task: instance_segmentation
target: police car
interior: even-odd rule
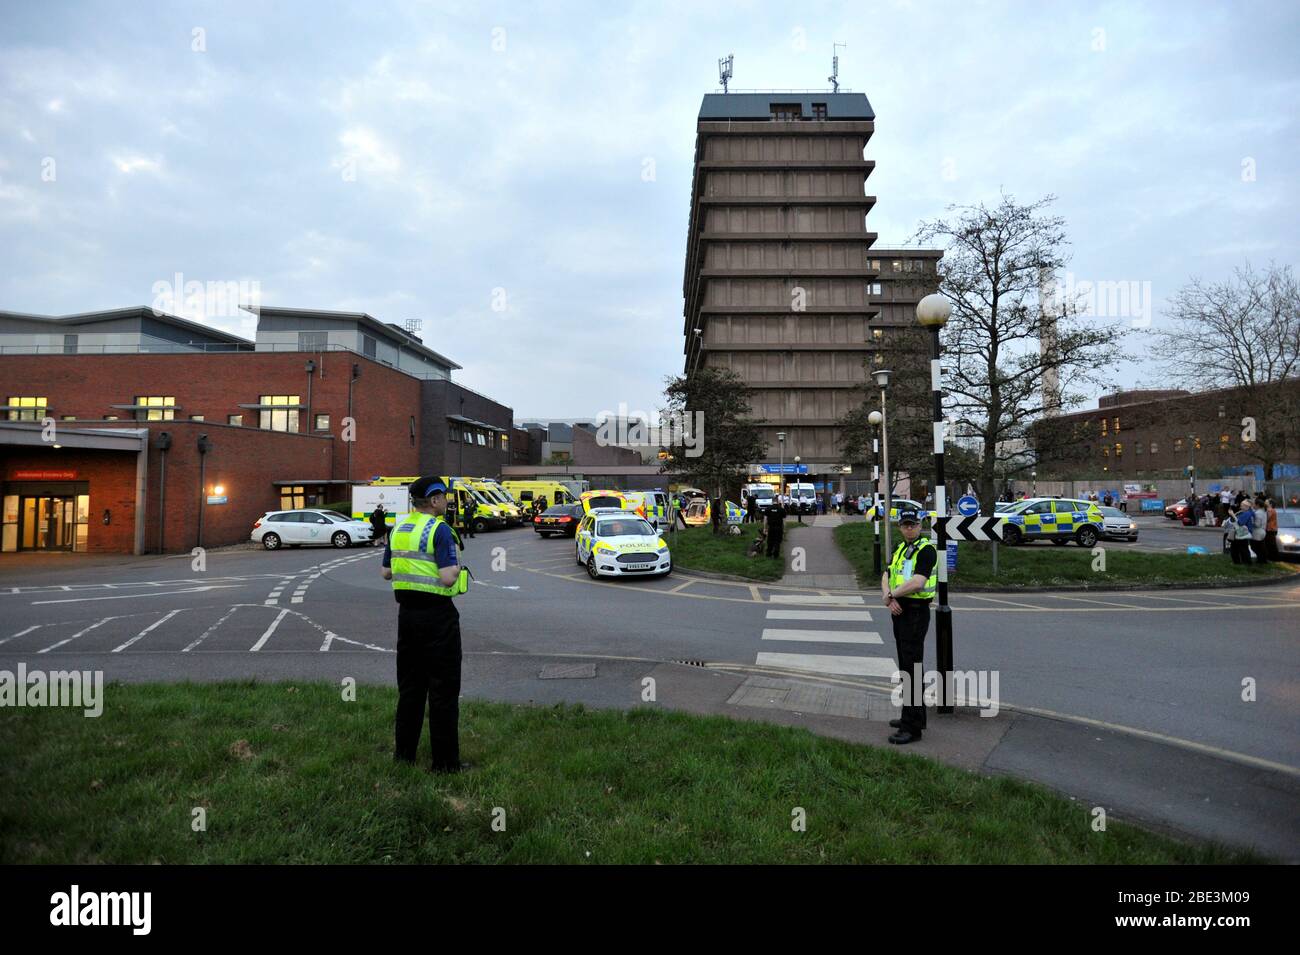
[[[1031,498],[1016,503],[1013,507],[999,514],[1006,520],[1002,541],[1010,545],[1037,540],[1049,540],[1058,545],[1063,545],[1072,540],[1087,548],[1094,547],[1104,531],[1105,519],[1100,507],[1096,502],[1057,498]]]
[[[647,520],[628,510],[616,508],[597,508],[588,512],[580,523],[576,536],[576,559],[594,580],[604,576],[666,576],[671,572],[672,564],[669,548],[658,532]]]
[[[919,502],[895,497],[890,499],[890,518],[891,522],[897,522],[899,512],[903,510],[914,510],[925,519],[933,519],[936,515],[935,511],[925,509],[924,505]],[[871,505],[866,508],[866,519],[870,521],[875,520],[876,506]]]

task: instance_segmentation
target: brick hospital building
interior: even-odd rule
[[[498,474],[509,461],[513,410],[450,380],[457,365],[410,332],[365,314],[282,308],[257,309],[257,339],[249,340],[145,307],[58,317],[0,313],[0,475],[3,504],[0,549],[135,553],[183,550],[246,541],[254,521],[268,510],[347,501],[351,486],[381,475],[432,473]]]

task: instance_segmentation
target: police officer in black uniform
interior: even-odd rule
[[[785,508],[779,497],[775,497],[765,513],[767,542],[766,549],[766,557],[780,557],[785,513]]]
[[[457,554],[459,540],[451,525],[442,520],[448,507],[448,490],[437,477],[420,477],[409,487],[413,513],[404,516],[394,528],[383,558],[383,577],[394,582],[394,595],[399,606],[396,664],[399,695],[395,721],[395,760],[414,764],[427,700],[433,772],[455,772],[468,767],[460,762],[458,738],[458,700],[460,695],[462,654],[459,615],[449,592],[465,585]]]
[[[889,722],[897,731],[889,737],[889,742],[900,745],[920,740],[926,725],[926,709],[921,698],[925,640],[930,624],[930,602],[934,597],[937,551],[929,536],[921,536],[921,515],[914,508],[900,511],[898,521],[902,539],[896,547],[888,568],[882,576],[881,587],[885,606],[890,610],[896,643],[899,669],[905,676],[903,683],[905,704],[900,718]]]

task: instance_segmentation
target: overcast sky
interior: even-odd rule
[[[56,314],[152,303],[157,281],[258,282],[263,304],[365,311],[387,322],[422,318],[425,342],[465,367],[455,378],[530,417],[594,417],[603,409],[654,410],[666,376],[682,371],[682,278],[696,119],[702,95],[717,87],[716,59],[735,53],[733,89],[826,88],[834,42],[839,42],[841,89],[867,93],[877,115],[868,191],[879,198],[867,221],[882,245],[901,243],[951,203],[995,202],[1000,188],[1025,201],[1053,192],[1069,227],[1074,281],[1149,282],[1158,325],[1162,300],[1193,275],[1220,279],[1244,261],[1300,264],[1297,204],[1300,3],[874,3],[766,3],[260,3],[3,3],[0,16],[0,309]],[[1119,384],[1158,383],[1135,338]],[[212,315],[209,323],[252,338],[252,320]]]

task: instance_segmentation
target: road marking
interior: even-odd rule
[[[201,643],[234,613],[238,608],[238,606],[234,606],[223,616],[188,646],[187,646],[179,652],[189,652]]]
[[[810,605],[861,605],[865,603],[864,598],[860,595],[829,596],[825,595],[781,594],[771,594],[768,602],[775,603]]]
[[[820,621],[870,621],[872,617],[870,611],[862,610],[791,610],[769,609],[766,614],[766,619],[790,619]]]
[[[1115,609],[1142,610],[1147,608],[1137,604],[1125,603],[1119,603],[1111,601],[1103,601],[1095,598],[1077,597],[1061,594],[1055,595],[1059,599],[1071,600]],[[1175,608],[1159,608],[1162,609],[1177,609]]]
[[[752,599],[756,602],[763,602],[757,586],[753,584],[749,584],[748,586]]]
[[[668,590],[669,593],[676,593],[695,583],[695,580],[687,580],[673,587]]]
[[[883,642],[878,632],[850,630],[821,630],[765,628],[762,633],[762,640],[777,640],[802,642],[849,643],[856,644],[879,644]]]
[[[37,624],[29,627],[10,636],[0,640],[0,644],[3,644],[11,640],[24,635],[39,628],[44,625]]]
[[[115,599],[141,599],[147,597],[151,597],[208,591],[216,589],[223,589],[241,586],[237,584],[213,585],[182,589],[175,591],[159,591],[141,594],[125,594],[103,597],[68,598],[55,600],[32,601],[32,605],[49,604],[57,604]]]
[[[183,611],[184,607],[170,612],[144,629],[134,637],[117,647],[112,652],[120,652],[126,649],[138,641],[155,628],[169,620],[177,614]]]
[[[56,643],[36,652],[41,653],[46,653],[66,644],[80,637],[86,633],[110,621],[118,618],[114,616],[106,617],[76,633],[70,637]]]
[[[280,623],[289,613],[289,609],[285,607],[268,627],[255,644],[250,648],[250,652],[256,652],[262,648],[273,633]]]
[[[980,594],[962,594],[961,596],[968,599],[975,599],[989,601],[1015,607],[1033,609],[1042,609],[1031,604],[1019,602],[1015,602],[999,598],[988,597]]]
[[[757,655],[756,664],[762,666],[780,667],[817,673],[828,673],[845,675],[891,677],[897,668],[892,658],[782,653],[762,652]]]

